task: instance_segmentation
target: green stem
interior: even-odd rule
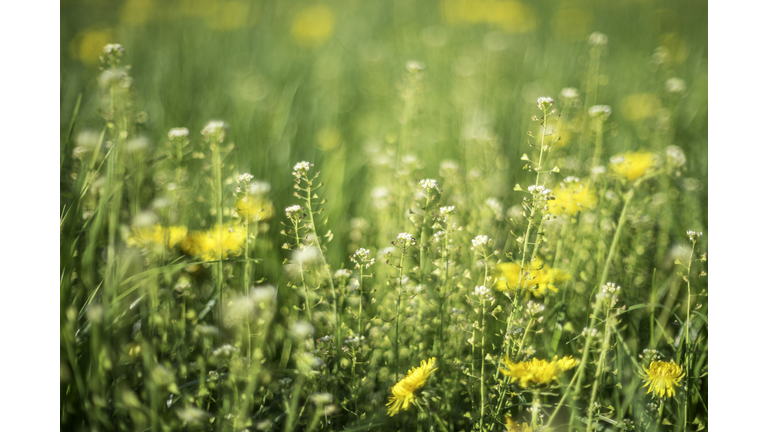
[[[396,309],[396,329],[395,346],[396,368],[396,381],[399,381],[399,337],[400,307],[402,292],[402,272],[406,249],[404,247],[401,251],[401,256],[399,268],[398,283],[398,295]]]

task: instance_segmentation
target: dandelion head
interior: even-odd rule
[[[628,152],[614,156],[610,160],[611,168],[615,174],[629,181],[636,180],[644,175],[656,166],[658,159],[656,155],[650,152],[644,151]]]
[[[542,387],[558,381],[563,372],[573,368],[577,363],[575,359],[571,356],[567,356],[559,359],[556,355],[552,361],[537,359],[516,363],[506,356],[502,361],[501,373],[511,378],[511,382],[519,381],[520,385],[524,388],[537,387]]]
[[[574,177],[567,177],[553,192],[554,200],[549,201],[549,213],[556,215],[566,214],[569,215],[575,215],[584,210],[588,210],[596,207],[597,203],[597,196],[593,189],[587,184],[581,183],[579,179]]]
[[[420,366],[412,368],[404,378],[394,385],[391,389],[392,393],[387,404],[389,416],[393,416],[401,411],[407,411],[412,404],[420,408],[423,403],[421,399],[424,387],[426,386],[430,376],[438,369],[435,365],[437,359],[433,357],[428,360],[422,360]]]
[[[643,366],[645,383],[642,387],[648,387],[648,393],[652,393],[660,398],[667,397],[675,396],[675,387],[679,387],[681,379],[685,376],[682,366],[678,365],[673,362],[659,361],[653,361],[648,368]]]

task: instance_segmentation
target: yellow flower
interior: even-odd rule
[[[516,423],[511,417],[505,415],[505,425],[507,429],[507,432],[532,432],[532,429],[528,423],[524,423],[520,424]]]
[[[412,405],[419,406],[418,393],[425,386],[430,375],[438,369],[435,366],[436,358],[433,357],[428,360],[422,360],[420,366],[412,368],[405,377],[392,387],[392,395],[387,403],[389,416],[393,416],[400,411],[406,411]]]
[[[571,355],[560,359],[555,356],[551,362],[540,359],[533,359],[528,361],[517,363],[512,362],[506,355],[502,362],[505,368],[500,369],[502,373],[511,378],[511,383],[519,380],[521,387],[549,385],[552,381],[557,381],[563,372],[572,368],[576,365],[576,361]]]
[[[569,183],[567,178],[566,183],[562,184],[555,188],[553,194],[555,199],[549,202],[549,213],[556,215],[566,214],[571,215],[575,215],[583,210],[595,208],[597,201],[597,197],[593,190],[587,185],[574,181]]]
[[[248,198],[242,197],[238,199],[235,205],[235,209],[238,215],[242,218],[250,218],[250,222],[256,222],[269,220],[274,216],[275,210],[273,204],[268,200],[258,196],[251,195]]]
[[[571,276],[567,273],[557,269],[556,270],[546,265],[540,268],[535,268],[523,273],[522,288],[534,294],[534,296],[539,297],[546,294],[547,290],[554,292],[558,292],[557,284],[570,280]],[[513,262],[497,263],[497,275],[498,279],[494,287],[500,291],[517,289],[520,273],[520,264]]]
[[[320,4],[309,6],[304,8],[294,17],[291,28],[291,34],[294,40],[298,45],[308,47],[316,47],[324,44],[330,38],[334,31],[335,27],[335,16],[332,10],[328,7]]]
[[[677,365],[673,362],[655,361],[651,363],[649,368],[644,367],[646,384],[643,387],[649,386],[647,394],[652,392],[659,397],[670,397],[675,395],[675,386],[680,386],[680,381],[685,375],[682,366]]]
[[[99,56],[104,54],[103,49],[105,45],[113,42],[113,30],[105,28],[91,28],[77,34],[71,41],[69,47],[71,56],[77,59],[84,64],[91,66],[100,64]]]
[[[213,261],[218,260],[221,255],[221,259],[226,259],[231,256],[236,256],[241,253],[245,240],[245,231],[244,227],[237,225],[226,225],[222,227],[217,226],[208,231],[197,231],[187,236],[180,246],[185,253],[192,256],[199,256],[206,261]]]
[[[169,247],[174,247],[186,238],[188,230],[186,226],[173,226],[166,228],[158,224],[151,228],[134,228],[132,233],[126,242],[128,246],[141,247],[147,247],[155,245],[166,245]]]
[[[629,181],[633,181],[643,176],[648,171],[656,165],[658,159],[656,155],[652,153],[644,151],[628,152],[614,156],[610,160],[612,170],[618,175],[625,178]]]

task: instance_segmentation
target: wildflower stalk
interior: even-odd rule
[[[216,287],[219,297],[219,322],[220,328],[223,323],[222,319],[223,307],[223,213],[222,183],[221,176],[221,162],[220,151],[217,137],[211,138],[212,158],[212,168],[214,180],[214,209],[216,216],[219,237],[217,243],[218,249],[218,259],[216,265]]]
[[[298,219],[291,218],[294,226],[294,231],[297,250],[299,251],[298,255],[299,271],[301,280],[305,293],[305,302],[309,324],[312,322],[312,318],[311,305],[308,288],[306,282],[304,275],[303,266],[303,261],[301,251],[302,247],[301,242],[299,235]]]
[[[594,413],[594,407],[593,407],[597,394],[598,389],[603,372],[605,358],[610,345],[611,329],[610,321],[612,317],[610,315],[610,309],[607,307],[605,322],[604,336],[597,367],[595,374],[590,400],[588,408],[587,432],[591,432],[593,430],[593,426],[592,422]]]
[[[539,203],[534,195],[526,230],[523,240],[523,251],[519,275],[513,302],[513,306],[507,320],[506,331],[507,335],[511,328],[513,319],[518,309],[520,294],[522,287],[525,266],[528,250],[529,241],[534,223]],[[534,187],[538,187],[544,161],[545,151],[545,141],[550,105],[542,106],[543,113],[541,141],[540,146],[540,153],[537,166],[534,170],[537,172]],[[502,402],[506,394],[506,386],[503,386],[499,400],[499,404],[495,414],[496,416],[500,411]],[[509,342],[505,340],[502,347],[504,354],[509,355],[511,349]],[[496,372],[496,378],[498,379],[501,366],[499,365]],[[540,228],[537,232],[535,243],[540,233]]]
[[[485,313],[486,311],[485,306],[486,300],[484,297],[481,302],[481,329],[480,327],[481,335],[481,362],[480,383],[481,387],[480,396],[480,431],[484,430],[483,427],[485,408],[485,390],[484,381],[485,359]],[[486,265],[486,276],[487,274],[487,263]]]
[[[396,328],[395,347],[396,369],[396,381],[399,381],[399,336],[400,308],[402,293],[402,274],[405,255],[405,246],[401,251],[400,263],[398,267],[399,271],[398,276],[398,294],[396,310]]]
[[[248,290],[250,283],[250,268],[249,253],[250,231],[250,202],[248,202],[249,196],[248,198],[247,181],[244,185],[245,189],[245,198],[244,196],[246,218],[245,219],[245,233],[244,256],[243,283],[243,292],[245,296],[249,295]],[[252,354],[251,347],[251,339],[250,320],[247,315],[245,318],[246,325],[247,339],[248,357],[250,358]]]
[[[600,119],[595,119],[594,123],[596,128],[595,147],[591,166],[595,167],[599,165],[602,151],[603,141],[603,130],[604,122]]]
[[[688,297],[687,297],[686,320],[686,329],[685,338],[686,342],[685,351],[685,392],[684,405],[683,428],[684,432],[687,428],[687,417],[689,397],[688,395],[689,389],[689,385],[691,354],[690,332],[689,334],[691,320],[690,322],[691,297],[691,270],[697,237],[691,235],[692,245],[687,268],[687,274],[685,278],[687,285]]]
[[[531,415],[532,417],[530,425],[531,430],[536,430],[538,426],[539,411],[541,407],[540,396],[540,390],[538,389],[533,390],[533,395],[531,407]]]

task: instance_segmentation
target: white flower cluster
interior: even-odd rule
[[[684,92],[687,88],[686,83],[683,79],[674,77],[668,79],[665,84],[666,91],[670,93],[676,94],[680,94]]]
[[[615,155],[610,158],[610,163],[613,165],[617,165],[625,162],[626,158],[622,155]]]
[[[369,268],[371,265],[375,264],[376,259],[374,258],[368,260],[370,253],[370,249],[360,248],[349,258],[356,264],[354,268],[358,268],[365,265],[365,268]]]
[[[552,191],[541,185],[537,186],[536,185],[532,185],[528,187],[528,192],[529,192],[534,195],[540,195],[547,196],[552,194]]]
[[[406,68],[409,72],[413,73],[417,72],[422,71],[425,69],[425,64],[421,62],[414,60],[410,60],[406,62]]]
[[[688,235],[691,241],[695,241],[699,239],[699,238],[703,236],[703,233],[701,232],[697,232],[692,230],[688,230],[686,234]]]
[[[476,249],[479,249],[480,251],[484,250],[484,248],[492,243],[492,239],[491,239],[486,235],[477,235],[472,241],[472,246],[471,250],[478,252]]]
[[[287,217],[292,219],[296,218],[297,219],[301,217],[301,213],[303,212],[303,208],[299,205],[293,205],[291,206],[286,208],[285,211]]]
[[[294,177],[299,178],[303,175],[306,175],[309,171],[314,165],[308,162],[304,161],[298,163],[293,167],[293,171],[292,173]]]
[[[234,354],[239,353],[240,349],[229,344],[226,344],[212,351],[212,356],[219,358],[225,358],[230,357]]]
[[[120,44],[108,44],[104,46],[103,50],[105,54],[112,56],[120,57],[121,56],[125,53],[125,51],[124,47]]]
[[[601,175],[605,174],[607,171],[606,167],[602,165],[598,165],[598,166],[593,167],[591,171],[591,175],[594,177],[598,177]]]
[[[585,337],[589,337],[596,338],[599,336],[599,331],[595,328],[590,329],[586,327],[583,330],[581,335]]]
[[[439,174],[444,177],[449,177],[456,174],[460,168],[458,162],[451,160],[443,160],[440,164],[439,170]]]
[[[168,134],[168,138],[172,140],[179,139],[187,138],[189,135],[189,131],[188,129],[183,127],[178,127],[180,128],[173,128],[169,130]]]
[[[550,97],[539,97],[537,101],[537,105],[540,110],[545,111],[547,110],[554,105],[554,100]]]
[[[568,184],[573,183],[579,183],[580,181],[579,177],[569,176],[564,179],[564,183]]]
[[[578,99],[580,95],[580,93],[578,89],[571,87],[566,87],[561,90],[560,95],[561,99],[572,102]]]
[[[503,220],[504,210],[502,205],[495,197],[490,197],[486,199],[485,203],[490,209],[493,213],[497,220]]]
[[[647,349],[643,349],[642,353],[638,355],[640,359],[644,359],[650,361],[654,361],[659,360],[662,358],[661,353],[657,350],[653,349],[649,349],[645,348]]]
[[[243,182],[247,183],[251,181],[254,177],[254,176],[248,173],[244,173],[238,177],[238,182]]]
[[[347,269],[341,269],[337,271],[336,272],[334,276],[338,279],[342,279],[351,277],[352,273],[351,270]]]
[[[597,301],[604,301],[608,303],[609,307],[613,307],[618,301],[618,294],[621,289],[621,287],[612,282],[607,282],[602,288],[602,292],[597,295]]]
[[[228,129],[228,125],[224,121],[218,120],[212,120],[202,129],[201,134],[207,137],[214,137],[220,140],[224,139],[222,135]]]
[[[309,400],[310,399],[317,405],[321,406],[329,404],[333,402],[333,396],[329,393],[316,393],[309,396]]]
[[[316,340],[321,343],[326,343],[333,342],[333,335],[326,335]]]
[[[399,233],[394,243],[397,247],[406,248],[416,244],[416,240],[411,234],[407,233]]]
[[[608,38],[605,34],[598,32],[594,32],[588,37],[587,42],[589,45],[596,46],[606,46],[608,43]]]
[[[529,301],[526,306],[525,314],[529,316],[530,317],[532,317],[541,313],[545,310],[545,306],[543,304],[537,303],[533,301]]]
[[[431,189],[435,190],[435,191],[439,190],[439,185],[437,181],[433,179],[425,179],[419,181],[420,186],[426,191],[428,191]]]
[[[588,111],[590,117],[605,121],[612,113],[612,108],[607,105],[596,105],[589,108]]]
[[[491,292],[487,287],[480,285],[482,286],[476,286],[473,292],[474,295],[478,297],[486,299],[491,298]]]
[[[671,145],[666,148],[665,152],[668,162],[672,165],[676,167],[682,167],[686,162],[686,157],[684,152],[678,146]]]
[[[456,209],[455,206],[448,206],[444,207],[440,207],[439,212],[441,216],[445,216],[456,213]]]
[[[608,282],[603,286],[602,291],[604,293],[616,294],[620,291],[621,287],[612,282]]]
[[[434,233],[433,236],[436,242],[437,241],[441,241],[444,236],[446,235],[446,231],[444,230],[439,230]]]
[[[366,339],[365,336],[361,336],[357,334],[354,334],[353,336],[344,340],[344,345],[349,345],[360,346],[364,343]]]

